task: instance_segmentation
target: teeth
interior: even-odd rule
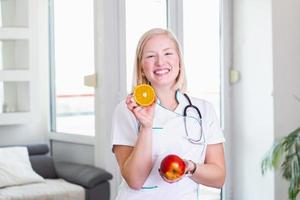
[[[160,75],[168,73],[170,70],[171,69],[158,69],[160,70],[155,70],[154,73]]]

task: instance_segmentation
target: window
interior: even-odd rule
[[[134,63],[135,52],[138,41],[140,37],[143,33],[151,28],[157,27],[166,28],[167,26],[167,4],[166,0],[149,0],[145,1],[135,0],[126,0],[126,54],[127,76],[127,91],[131,93],[132,87],[132,79]]]
[[[200,0],[196,1],[192,0],[183,0],[183,43],[184,55],[188,84],[189,93],[194,96],[205,99],[212,103],[220,119],[221,92],[220,90],[221,78],[220,72],[221,70],[220,65],[221,61],[220,52],[221,52],[220,29],[220,0],[209,0],[211,1]]]
[[[94,64],[94,9],[93,0],[66,0],[62,1],[58,0],[51,0],[50,13],[50,33],[51,37],[50,44],[51,88],[51,131],[55,132],[76,134],[93,136],[95,134],[94,99],[94,88],[84,86],[84,75],[94,74],[95,69]]]

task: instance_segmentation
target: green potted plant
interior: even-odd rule
[[[295,200],[300,191],[300,127],[290,133],[285,137],[274,143],[272,147],[266,154],[262,161],[261,166],[263,176],[267,170],[273,169],[277,170],[280,164],[281,173],[282,177],[288,181],[289,185],[288,192],[289,200]]]

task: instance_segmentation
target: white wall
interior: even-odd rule
[[[237,84],[232,86],[232,131],[232,152],[233,156],[232,165],[232,199],[237,200],[259,200],[274,199],[274,177],[272,173],[262,178],[260,170],[260,163],[264,153],[269,147],[273,141],[274,137],[273,106],[273,99],[272,95],[273,87],[272,43],[272,19],[271,0],[233,0],[233,67],[241,72],[241,79]]]
[[[280,138],[300,126],[300,102],[296,101],[294,94],[300,98],[300,55],[299,57],[300,49],[300,0],[273,0],[273,55],[274,77],[274,104],[275,134],[275,138]],[[286,182],[282,180],[281,176],[276,173],[275,190],[275,199],[277,200],[288,199],[287,191],[288,187]]]
[[[59,161],[72,162],[90,165],[94,166],[94,145],[79,144],[67,142],[59,141],[52,141],[52,153],[54,160]]]
[[[274,199],[278,200],[287,199],[287,182],[283,180],[278,172],[271,171],[264,177],[261,176],[260,169],[260,163],[264,153],[270,148],[273,141],[286,135],[291,131],[300,126],[300,103],[296,100],[295,96],[300,97],[300,58],[299,54],[300,50],[300,26],[299,22],[300,16],[300,1],[296,0],[288,0],[284,1],[278,0],[234,0],[233,41],[233,66],[241,72],[241,79],[239,83],[233,86],[233,119],[233,145],[233,184],[232,199],[242,200],[253,199],[261,200],[268,199]]]
[[[1,126],[0,129],[0,146],[3,145],[25,144],[30,144],[37,143],[46,142],[46,137],[45,139],[46,131],[43,126],[39,123],[36,124],[27,125],[11,126]]]

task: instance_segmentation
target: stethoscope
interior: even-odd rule
[[[197,107],[193,105],[190,99],[187,94],[183,93],[185,94],[183,94],[188,101],[189,103],[189,105],[185,106],[183,113],[184,120],[184,124],[186,136],[186,139],[190,142],[194,144],[205,144],[205,136],[203,134],[202,119],[202,115],[200,111]],[[188,133],[187,122],[186,122],[188,115],[187,117],[187,113],[188,109],[194,109],[197,113],[199,117],[199,121],[198,121],[200,125],[200,135],[199,139],[194,139],[190,138]],[[204,137],[204,142],[202,141],[202,137]]]
[[[159,101],[156,103],[164,109],[176,115],[175,118],[178,117],[183,118],[184,127],[185,131],[185,135],[184,138],[188,140],[190,143],[200,145],[206,145],[205,136],[203,133],[202,119],[202,115],[199,109],[194,105],[192,103],[190,99],[187,94],[183,93],[189,104],[188,105],[184,107],[183,114],[180,114],[176,112],[170,110],[161,105]],[[199,125],[200,130],[199,137],[196,139],[189,136],[189,128],[187,125],[187,120],[191,120],[190,119],[196,120]],[[190,116],[188,116],[188,110],[191,110],[189,109],[193,109],[195,110],[198,117]],[[164,125],[167,122],[163,122]],[[168,121],[171,119],[167,120]]]

